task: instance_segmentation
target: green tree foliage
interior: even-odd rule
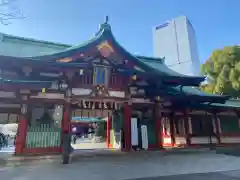
[[[207,83],[202,85],[201,85],[200,89],[204,91],[209,93],[220,94],[225,94],[230,95],[235,97],[239,97],[240,95],[240,46],[232,46],[228,47],[224,47],[223,49],[214,51],[209,59],[203,64],[202,63],[201,70],[202,74],[206,76],[207,78]]]

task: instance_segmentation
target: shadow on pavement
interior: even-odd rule
[[[222,154],[236,156],[240,156],[240,147],[227,147],[225,148],[220,148],[216,149],[216,153],[218,154]]]

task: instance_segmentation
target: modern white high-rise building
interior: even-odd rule
[[[196,42],[195,31],[192,25],[186,16],[182,16],[175,18],[155,27],[154,28],[153,36],[154,42],[154,56],[159,57],[165,57],[165,64],[172,69],[182,74],[189,75],[200,75],[200,64]]]

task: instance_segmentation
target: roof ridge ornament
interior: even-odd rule
[[[105,23],[103,24],[108,24],[109,20],[109,16],[106,16],[105,19]]]
[[[111,29],[111,27],[109,23],[109,16],[106,16],[105,18],[105,22],[100,25],[100,30],[107,29]]]

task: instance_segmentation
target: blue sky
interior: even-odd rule
[[[209,57],[212,51],[217,48],[221,48],[226,45],[232,45],[239,44],[240,40],[240,22],[239,24],[240,15],[239,10],[240,4],[240,0],[124,0],[120,1],[112,0],[103,0],[99,1],[95,0],[38,0],[34,1],[30,0],[19,0],[19,6],[26,17],[22,20],[14,21],[11,25],[5,26],[0,25],[0,31],[10,34],[38,39],[70,44],[79,44],[91,38],[98,29],[100,23],[104,21],[106,15],[108,15],[112,26],[113,32],[116,38],[125,48],[134,53],[151,56],[153,55],[153,49],[152,30],[153,26],[160,24],[169,19],[182,15],[187,15],[195,28],[200,59],[202,62]]]

